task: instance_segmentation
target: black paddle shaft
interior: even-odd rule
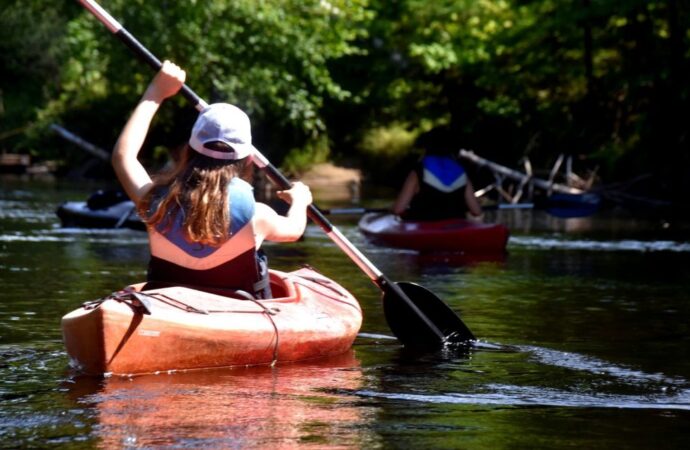
[[[392,313],[385,315],[393,332],[403,344],[412,346],[439,347],[450,341],[457,342],[464,342],[476,340],[474,336],[455,313],[439,298],[429,291],[419,286],[424,292],[424,301],[413,301],[398,283],[393,283],[370,262],[338,229],[334,227],[317,207],[311,203],[307,211],[309,218],[322,228],[326,233],[370,278],[383,292],[384,308],[404,310],[405,326],[390,323],[399,316]],[[79,0],[80,3],[100,21],[142,60],[155,70],[159,70],[163,64],[106,11],[93,0]],[[253,162],[267,173],[268,177],[281,189],[289,189],[293,184],[258,151],[252,155]],[[180,91],[198,110],[202,110],[207,104],[185,84]],[[438,319],[436,311],[443,310],[454,317],[450,322],[445,319],[439,327],[437,323]],[[415,330],[422,330],[425,337],[421,342]],[[424,311],[434,311],[431,316]],[[422,292],[416,289],[415,293]]]
[[[157,71],[162,67],[162,62],[129,33],[126,29],[122,28],[114,34],[144,62],[152,68]],[[193,105],[198,109],[204,109],[196,105],[204,105],[205,102],[190,88],[185,84],[180,88],[180,93]]]

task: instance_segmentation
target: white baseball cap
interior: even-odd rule
[[[208,106],[201,111],[192,129],[189,145],[197,152],[214,159],[229,160],[235,160],[244,158],[258,151],[252,144],[250,120],[246,114],[239,108],[233,105],[225,103],[216,103]],[[230,146],[234,150],[229,152],[215,150],[204,146],[213,141],[220,141]]]

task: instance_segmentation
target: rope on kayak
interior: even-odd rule
[[[175,307],[183,309],[187,311],[204,314],[219,313],[233,313],[237,314],[244,313],[260,313],[266,315],[275,332],[275,344],[274,346],[271,367],[276,365],[278,358],[278,352],[280,340],[279,331],[277,325],[272,316],[277,315],[280,311],[280,309],[276,307],[267,307],[258,300],[253,298],[248,298],[247,300],[252,302],[259,307],[262,311],[248,311],[226,310],[204,310],[196,308],[181,301],[173,298],[161,293],[155,293],[153,294],[144,294],[147,296]]]
[[[132,287],[128,287],[122,290],[114,292],[107,296],[96,300],[84,302],[81,307],[88,310],[94,309],[107,300],[115,300],[119,302],[127,304],[136,313],[151,315],[151,306],[147,299],[142,294],[138,293]]]
[[[278,360],[278,352],[280,340],[279,330],[272,316],[280,312],[280,309],[275,307],[269,308],[262,304],[259,300],[251,299],[251,301],[262,309],[262,313],[266,315],[266,316],[273,327],[275,332],[275,345],[274,345],[272,361],[269,367],[274,367]]]
[[[151,315],[151,307],[149,299],[156,300],[178,309],[188,312],[206,315],[213,313],[258,313],[266,315],[275,332],[275,344],[274,346],[271,367],[275,366],[278,360],[278,353],[280,341],[280,337],[278,328],[272,316],[277,315],[281,310],[277,307],[268,307],[256,299],[251,298],[247,299],[259,307],[259,311],[218,310],[206,310],[195,307],[184,302],[159,292],[155,292],[151,294],[138,292],[130,286],[120,291],[114,292],[107,296],[99,299],[83,303],[82,307],[86,309],[95,309],[107,300],[114,300],[129,305],[135,312],[143,314]]]
[[[219,309],[207,310],[199,308],[167,295],[159,292],[150,293],[138,292],[129,287],[120,291],[114,292],[107,296],[96,300],[84,302],[82,305],[85,309],[94,309],[107,300],[113,300],[127,304],[132,307],[135,311],[150,315],[150,309],[151,305],[149,300],[156,300],[167,305],[187,312],[207,315],[213,313],[234,313],[238,314],[243,313],[258,313],[270,315],[276,315],[280,312],[280,308],[276,307],[267,307],[259,302],[255,299],[246,299],[251,301],[262,309],[259,311],[245,311],[229,309]]]
[[[360,310],[359,306],[346,300],[348,298],[347,291],[343,292],[345,290],[337,284],[340,289],[330,284],[336,284],[332,280],[299,275],[300,278],[307,280],[326,288],[336,293],[341,298],[327,297],[336,302],[342,303],[358,310]],[[326,295],[324,293],[319,291],[312,286],[295,280],[294,283],[304,287],[312,291],[322,295]]]
[[[135,293],[134,295],[144,296],[152,299],[157,300],[170,306],[183,310],[183,311],[207,315],[210,313],[209,311],[195,307],[184,302],[159,292],[156,292],[151,294],[143,293]]]
[[[332,291],[342,298],[347,296],[340,290],[330,285],[333,282],[330,280],[313,277],[303,276],[305,275],[300,275],[300,278],[307,280],[326,288]],[[295,283],[308,288],[316,292],[314,288],[305,284],[296,282]]]

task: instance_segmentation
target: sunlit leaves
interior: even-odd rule
[[[365,1],[345,0],[263,0],[152,2],[124,0],[104,2],[104,7],[150,50],[162,59],[172,59],[185,68],[189,85],[205,99],[236,103],[247,110],[255,122],[270,121],[275,132],[294,130],[308,139],[326,131],[321,109],[326,98],[344,101],[350,94],[334,81],[328,66],[329,61],[359,51],[352,41],[366,34],[365,24],[369,17]],[[107,36],[105,29],[93,31],[95,20],[85,13],[70,25],[69,39],[73,60],[80,62],[66,67],[68,77],[67,90],[75,90],[102,78],[107,80],[109,90],[98,89],[102,94],[141,91],[152,74],[123,49],[120,43]]]
[[[445,45],[438,43],[434,43],[423,45],[413,43],[410,46],[410,56],[421,59],[424,66],[431,72],[440,72],[441,70],[448,69],[456,65],[459,61],[455,49],[450,45]]]
[[[101,0],[102,5],[160,59],[173,59],[188,71],[188,85],[208,101],[232,101],[247,110],[258,130],[256,137],[281,155],[288,149],[325,146],[334,141],[348,152],[369,129],[400,128],[414,132],[437,124],[456,123],[469,139],[500,122],[512,130],[503,141],[490,144],[504,152],[520,152],[536,133],[543,137],[544,149],[568,146],[590,149],[616,147],[616,157],[644,141],[642,133],[653,143],[658,129],[674,123],[675,129],[662,134],[677,143],[687,139],[687,133],[666,104],[689,101],[687,78],[690,55],[690,12],[680,0],[183,0],[177,1]],[[27,116],[71,121],[92,131],[97,120],[102,122],[95,133],[109,143],[153,74],[76,2],[52,2],[48,0],[7,0],[10,5],[0,17],[0,51],[5,109],[27,104],[21,114],[4,115],[4,123],[27,121]],[[183,108],[165,108],[159,119],[168,129],[185,114]],[[182,106],[185,100],[177,98],[169,102]]]

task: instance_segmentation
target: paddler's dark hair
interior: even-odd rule
[[[140,216],[148,226],[156,226],[162,224],[167,227],[172,225],[168,221],[175,211],[184,211],[183,231],[190,241],[213,246],[218,246],[230,238],[230,208],[227,189],[230,181],[237,176],[246,178],[250,166],[248,157],[238,160],[221,160],[208,157],[193,150],[189,145],[185,145],[178,159],[170,170],[162,172],[153,177],[154,185],[143,198],[138,208]],[[222,142],[206,144],[209,148],[227,146]],[[162,196],[153,210],[154,199],[158,194]],[[227,148],[213,148],[219,151],[227,151]]]
[[[425,154],[429,155],[448,156],[456,155],[458,149],[456,148],[455,139],[449,127],[445,126],[439,126],[419,135],[415,141],[414,146],[419,149],[423,150]]]

